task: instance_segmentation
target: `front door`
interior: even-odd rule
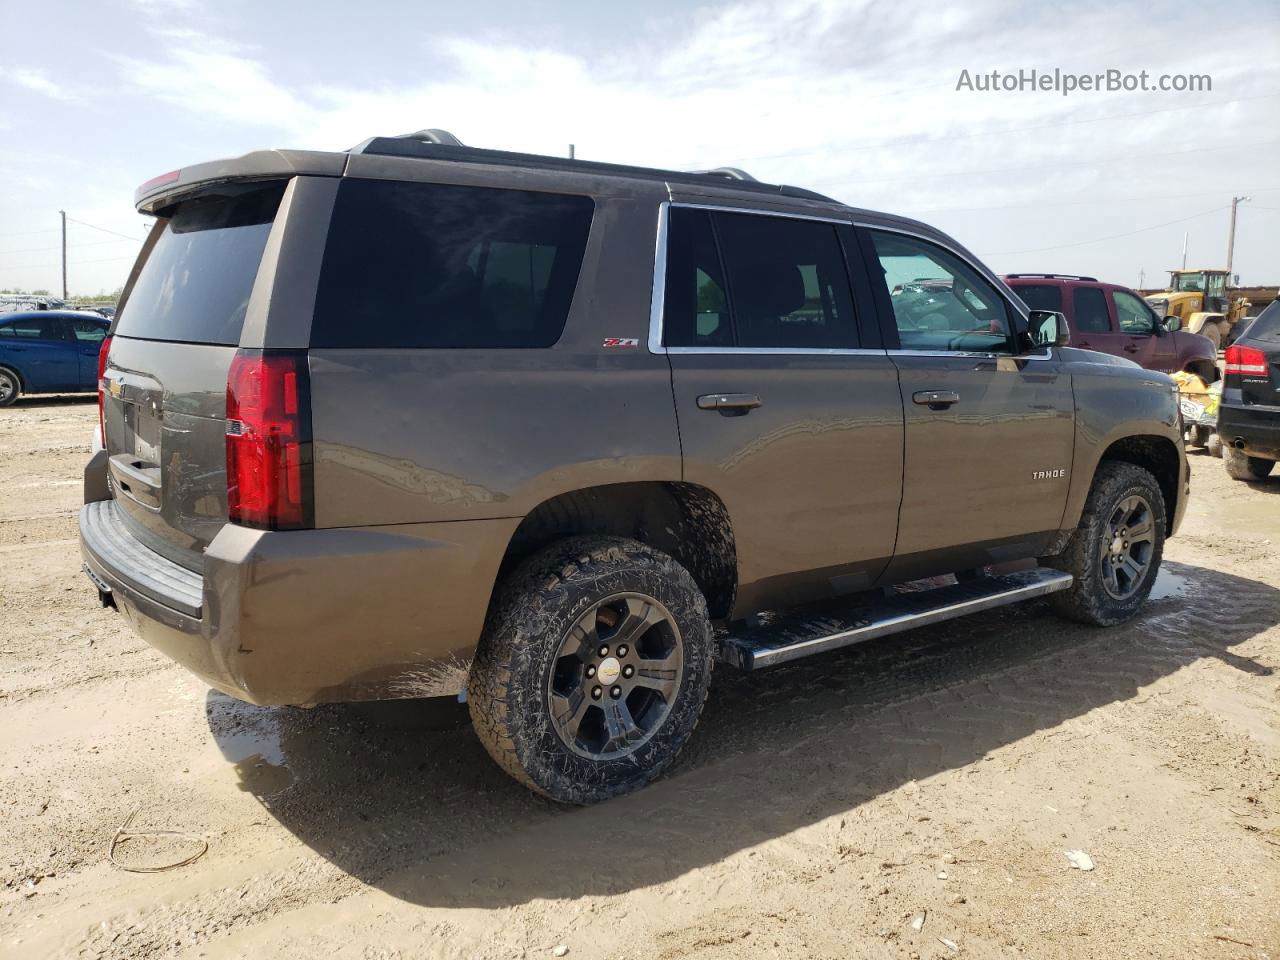
[[[902,476],[903,420],[895,369],[879,342],[869,287],[860,262],[852,288],[845,252],[855,239],[849,224],[758,212],[731,212],[701,207],[694,201],[669,206],[666,233],[667,258],[658,347],[669,355],[686,481],[712,489],[725,501],[736,542],[739,586],[737,614],[867,589],[877,581],[893,553]],[[876,339],[871,347],[859,325],[859,312]]]
[[[19,371],[28,392],[46,392],[77,389],[78,373],[75,346],[70,340],[61,317],[40,313],[30,313],[0,323],[0,350],[6,357],[9,363]]]
[[[1123,290],[1111,290],[1111,295],[1120,332],[1126,342],[1123,347],[1124,355],[1148,369],[1174,373],[1177,365],[1177,354],[1172,337],[1158,328],[1159,322],[1145,302],[1133,294]]]
[[[1074,407],[1070,378],[1053,349],[1041,349],[1027,355],[1016,355],[1015,309],[985,272],[943,245],[910,234],[869,229],[864,243],[875,276],[889,353],[898,370],[905,421],[904,483],[896,551],[884,581],[895,582],[1036,556],[1061,525],[1068,490],[1074,439]]]

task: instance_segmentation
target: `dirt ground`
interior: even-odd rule
[[[297,710],[250,707],[213,692],[135,638],[115,612],[101,609],[79,566],[75,527],[82,464],[97,411],[91,398],[35,399],[0,413],[0,957],[421,958],[612,957],[801,958],[1280,958],[1280,478],[1248,485],[1227,480],[1220,461],[1193,454],[1193,500],[1150,604],[1132,625],[1101,632],[1056,620],[1040,603],[984,614],[749,677],[721,669],[699,728],[673,774],[640,794],[590,809],[561,809],[535,798],[497,771],[471,733],[463,705],[434,701]],[[207,850],[195,863],[163,873],[126,873],[107,858],[113,834],[135,810],[131,831],[174,830],[185,835],[126,839],[115,849],[118,863],[145,868]],[[1085,850],[1095,869],[1073,869],[1065,851]]]

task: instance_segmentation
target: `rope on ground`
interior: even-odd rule
[[[139,873],[159,873],[179,868],[193,863],[207,852],[209,845],[203,837],[188,832],[169,830],[155,830],[131,832],[127,829],[142,808],[138,807],[134,809],[116,831],[110,843],[108,854],[109,861],[118,868],[125,871]],[[200,850],[180,861],[162,866],[130,866],[122,863],[116,859],[115,854],[118,845],[123,841],[134,838],[167,836],[180,837],[198,842],[202,845]]]

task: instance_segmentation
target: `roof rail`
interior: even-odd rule
[[[820,193],[799,187],[761,182],[740,169],[728,167],[699,172],[685,172],[578,159],[468,147],[444,130],[428,129],[396,137],[372,137],[349,149],[346,153],[405,157],[462,163],[506,165],[535,169],[583,172],[689,184],[708,185],[711,181],[720,186],[757,193],[772,194],[836,204],[833,199]]]
[[[1022,278],[1053,279],[1092,282],[1098,282],[1096,277],[1050,273],[1013,273],[1005,275],[1006,279]]]
[[[451,133],[440,128],[427,128],[414,132],[400,135],[395,139],[406,139],[429,143],[459,147],[464,146],[461,140]]]
[[[733,180],[748,182],[759,182],[756,178],[740,168],[724,166],[705,170],[690,171],[691,174],[702,176],[713,176]]]

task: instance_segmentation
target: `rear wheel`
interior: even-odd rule
[[[1161,563],[1166,524],[1164,499],[1154,475],[1140,466],[1123,462],[1103,462],[1098,469],[1079,524],[1063,553],[1041,560],[1046,565],[1071,573],[1075,579],[1070,589],[1053,594],[1050,599],[1056,611],[1066,617],[1097,626],[1115,625],[1131,618],[1146,600]]]
[[[1223,458],[1223,445],[1220,435],[1216,432],[1211,432],[1206,442],[1206,450],[1212,457]]]
[[[15,373],[5,368],[0,368],[0,407],[11,405],[17,399],[21,392],[20,381]]]
[[[1274,461],[1262,458],[1252,457],[1239,450],[1232,447],[1224,447],[1223,452],[1224,465],[1229,476],[1234,479],[1243,481],[1263,479],[1270,475],[1274,466]]]
[[[713,660],[713,643],[705,600],[689,573],[671,557],[637,542],[616,537],[575,537],[552,545],[523,563],[501,587],[467,685],[472,721],[480,740],[498,764],[528,787],[560,802],[588,804],[640,788],[660,775],[673,762],[697,723],[709,686]]]

